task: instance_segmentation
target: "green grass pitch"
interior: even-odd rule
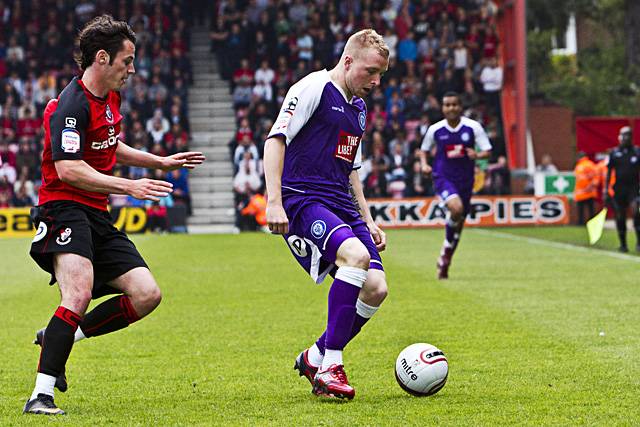
[[[435,262],[443,236],[443,230],[388,231],[389,247],[383,256],[390,289],[388,301],[345,351],[346,368],[357,395],[352,402],[322,401],[311,395],[309,384],[292,370],[295,355],[323,332],[328,284],[315,286],[291,256],[281,238],[262,234],[227,236],[143,236],[133,237],[163,290],[164,301],[150,317],[120,332],[79,342],[68,362],[69,391],[56,394],[56,401],[69,415],[56,421],[21,415],[22,407],[33,386],[39,349],[30,343],[36,330],[46,324],[58,303],[57,287],[47,287],[47,277],[27,256],[29,240],[1,240],[0,326],[0,425],[182,425],[326,425],[330,426],[481,425],[637,425],[640,421],[640,282],[638,278],[640,256],[615,254],[615,233],[608,231],[596,250],[583,248],[586,237],[580,227],[465,230],[447,282],[435,281]],[[449,383],[435,396],[424,398],[409,397],[396,385],[393,372],[395,359],[401,349],[414,342],[429,342],[443,349],[450,361]]]

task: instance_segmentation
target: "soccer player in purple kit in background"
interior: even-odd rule
[[[422,172],[426,175],[433,173],[433,180],[436,193],[446,207],[447,211],[445,238],[437,264],[438,279],[447,279],[449,266],[460,239],[465,219],[470,210],[474,177],[475,159],[489,158],[491,145],[487,135],[481,124],[474,120],[462,116],[462,106],[459,94],[447,91],[442,98],[442,110],[445,118],[429,127],[423,140],[420,153]],[[427,163],[429,155],[433,156],[433,168]]]
[[[299,354],[294,367],[311,382],[315,395],[352,399],[356,393],[344,373],[342,350],[377,310],[387,294],[387,284],[379,252],[386,247],[386,235],[373,221],[365,200],[357,170],[361,163],[361,139],[366,126],[366,107],[363,99],[377,86],[388,67],[389,50],[381,36],[371,29],[358,31],[348,39],[338,65],[330,71],[324,70],[312,72],[291,87],[266,142],[264,160],[268,198],[267,213],[268,226],[273,233],[283,235],[293,255],[318,284],[329,274],[335,277],[328,294],[328,317],[326,329],[314,345]],[[350,186],[357,203],[356,207],[350,192]]]

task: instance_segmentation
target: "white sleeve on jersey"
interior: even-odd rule
[[[325,86],[328,81],[328,73],[325,69],[308,75],[292,86],[287,93],[279,114],[268,136],[270,138],[274,136],[281,135],[285,137],[287,146],[291,142],[313,114],[318,106]]]
[[[474,132],[475,141],[477,146],[479,147],[481,151],[488,151],[492,149],[490,141],[484,129],[480,123],[474,120],[467,119],[469,124],[472,128]]]
[[[432,125],[428,129],[424,137],[422,142],[421,149],[423,151],[428,151],[432,148],[435,143],[434,135],[435,135],[436,126]]]

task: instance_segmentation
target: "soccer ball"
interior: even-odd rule
[[[401,388],[412,395],[419,396],[428,396],[436,393],[443,388],[447,380],[448,374],[448,362],[446,357],[443,352],[433,345],[424,343],[417,343],[408,346],[401,351],[396,361],[395,374],[396,379]]]

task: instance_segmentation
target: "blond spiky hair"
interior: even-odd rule
[[[358,56],[365,48],[374,48],[380,55],[386,59],[389,57],[389,49],[382,36],[372,29],[366,29],[358,32],[349,37],[344,48],[344,53],[353,56]]]

